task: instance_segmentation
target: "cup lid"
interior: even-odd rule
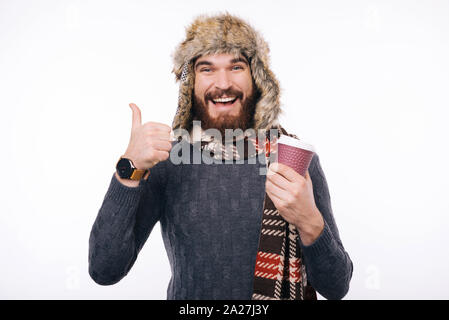
[[[277,142],[278,143],[282,143],[282,144],[291,146],[299,148],[313,152],[315,152],[315,150],[313,146],[295,138],[291,137],[287,135],[281,135]]]

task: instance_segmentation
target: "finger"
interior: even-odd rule
[[[153,140],[151,143],[151,144],[156,151],[170,151],[172,147],[172,144],[167,140]]]
[[[309,171],[307,170],[305,175],[305,179],[308,181],[311,181],[310,174],[309,176]]]
[[[269,171],[267,175],[267,179],[268,179],[274,184],[280,188],[284,190],[286,190],[290,188],[290,186],[291,182],[289,181],[283,176],[269,169]]]
[[[163,131],[151,129],[147,129],[147,130],[145,134],[149,137],[154,138],[152,139],[157,139],[161,140],[170,141],[171,136],[170,133]]]
[[[163,134],[160,134],[156,135],[150,135],[152,138],[152,140],[158,140],[164,142],[169,142],[171,145],[172,140],[170,140],[170,137],[164,134],[162,135]]]
[[[170,133],[172,129],[171,127],[165,124],[157,122],[146,122],[143,126],[147,127],[149,129],[154,130],[158,130],[164,132]]]
[[[285,201],[287,193],[286,191],[280,188],[268,180],[266,183],[266,190],[275,196],[283,201]]]
[[[305,178],[308,184],[309,183],[313,186],[312,180],[310,176],[308,169],[306,172]]]
[[[266,192],[269,197],[273,202],[275,205],[275,207],[277,203],[278,205],[283,203],[283,200],[275,195],[275,194],[272,193],[271,190],[267,189]]]
[[[169,152],[165,151],[155,151],[156,159],[159,161],[163,161],[168,159],[169,157]]]
[[[141,118],[141,112],[138,106],[133,103],[130,103],[129,105],[132,110],[132,129],[134,129],[138,128],[141,124],[142,123]]]
[[[302,176],[292,168],[287,165],[277,162],[273,162],[269,167],[269,169],[281,175],[290,182],[294,182],[305,178]]]

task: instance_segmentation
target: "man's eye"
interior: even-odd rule
[[[209,68],[203,68],[199,71],[204,72],[209,72],[212,70]]]
[[[240,70],[238,69],[242,70],[244,68],[240,66],[233,66],[233,68],[231,69],[236,70]]]

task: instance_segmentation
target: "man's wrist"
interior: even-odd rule
[[[135,161],[135,157],[129,154],[126,153],[122,155],[121,158],[125,158],[130,160],[136,169],[141,170],[147,170],[147,168],[146,168],[136,160]]]
[[[304,223],[296,224],[296,226],[299,231],[300,237],[303,244],[307,246],[312,244],[322,233],[324,229],[324,220],[321,213],[317,210],[313,217]]]
[[[124,179],[119,176],[117,172],[115,172],[115,176],[118,181],[123,185],[129,187],[135,188],[139,186],[140,182],[141,181],[137,180]]]

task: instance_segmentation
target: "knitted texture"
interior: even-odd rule
[[[111,285],[121,280],[130,271],[155,224],[159,222],[172,274],[167,291],[167,299],[252,299],[254,275],[261,228],[266,176],[260,174],[260,169],[265,167],[267,163],[221,164],[173,164],[168,160],[159,163],[153,167],[148,180],[142,180],[138,188],[131,188],[120,184],[114,175],[92,228],[89,240],[89,273],[93,280],[102,285]],[[314,187],[315,201],[325,221],[324,231],[312,245],[305,246],[298,240],[307,269],[308,282],[324,297],[330,299],[340,299],[347,293],[352,273],[352,263],[341,242],[332,212],[327,183],[316,154],[308,168]],[[190,145],[190,160],[194,157],[197,150]],[[153,261],[148,267],[150,273],[157,261]]]

